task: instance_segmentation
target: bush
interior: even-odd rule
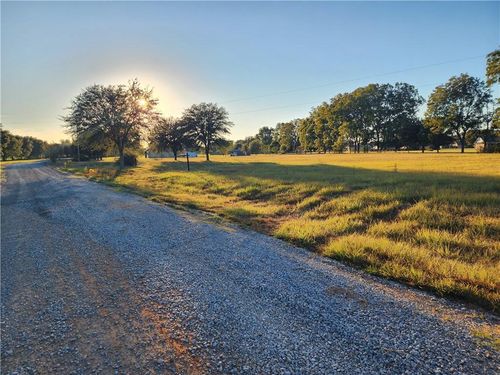
[[[138,162],[137,160],[137,156],[135,153],[126,151],[124,154],[124,165],[127,167],[133,167],[137,166]],[[119,158],[116,163],[119,165],[120,161],[119,160]]]

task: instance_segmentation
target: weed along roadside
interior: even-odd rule
[[[125,169],[120,174],[111,160],[87,163],[70,163],[60,169],[135,192],[155,201],[211,212],[229,220],[353,265],[375,275],[397,280],[416,287],[432,291],[438,295],[461,299],[497,312],[500,306],[500,172],[487,166],[498,165],[499,156],[494,154],[449,154],[374,153],[366,155],[332,154],[322,155],[256,155],[236,159],[226,156],[212,156],[210,163],[198,159],[190,159],[191,171],[187,171],[186,161],[175,161],[168,159],[141,159],[137,167]]]

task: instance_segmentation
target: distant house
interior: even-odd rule
[[[491,136],[489,137],[485,137],[485,139],[481,138],[483,137],[478,137],[474,143],[474,147],[477,152],[500,152],[500,136]]]
[[[231,151],[229,155],[232,156],[246,156],[246,153],[243,151],[239,149],[235,149]]]

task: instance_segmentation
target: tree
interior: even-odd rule
[[[271,144],[273,140],[274,129],[270,127],[264,126],[258,130],[258,133],[256,137],[261,141],[263,145],[267,145],[267,146],[271,145]]]
[[[417,89],[413,85],[398,82],[394,85],[383,85],[381,86],[385,92],[383,96],[383,103],[381,103],[382,110],[380,112],[383,119],[384,125],[382,133],[385,147],[389,146],[393,147],[397,150],[403,146],[411,147],[418,145],[418,135],[420,131],[420,122],[417,115],[419,107],[424,103],[424,100],[419,94]]]
[[[444,145],[448,144],[453,140],[452,137],[444,133],[434,132],[428,130],[427,135],[428,133],[428,138],[429,142],[433,149],[437,151],[439,153],[441,147]]]
[[[498,49],[488,54],[487,59],[487,67],[486,71],[487,85],[491,87],[495,84],[500,84],[500,49]],[[496,98],[496,106],[492,120],[492,125],[493,129],[500,129],[500,98]]]
[[[187,135],[188,130],[185,124],[184,124],[178,119],[171,117],[166,118],[160,118],[158,122],[153,127],[149,137],[149,141],[152,146],[159,151],[164,151],[167,149],[171,149],[174,155],[174,159],[177,160],[178,152],[188,145],[192,144]]]
[[[76,154],[76,161],[93,159],[100,160],[104,155],[113,151],[114,142],[102,132],[95,132],[93,133],[83,133],[78,136],[75,140]],[[136,148],[139,145],[135,145]]]
[[[21,153],[21,157],[24,159],[29,159],[31,155],[33,148],[33,138],[28,136],[24,136],[26,137],[22,137]]]
[[[69,108],[70,113],[63,118],[70,133],[77,139],[83,136],[96,136],[111,140],[115,145],[118,151],[120,168],[124,169],[124,151],[126,147],[137,145],[146,130],[156,121],[158,114],[155,110],[158,101],[154,97],[151,89],[143,88],[137,80],[133,80],[127,85],[94,85],[87,88],[73,100]]]
[[[260,128],[257,135],[256,136],[260,141],[262,145],[261,150],[261,151],[269,153],[273,151],[272,147],[274,138],[275,138],[275,129],[270,127],[265,126],[261,128]]]
[[[250,154],[257,154],[261,153],[262,149],[262,144],[260,140],[261,139],[255,138],[250,142],[248,146],[248,150]]]
[[[312,110],[310,114],[311,119],[314,124],[315,138],[315,145],[318,152],[324,152],[331,151],[334,141],[331,130],[332,117],[330,105],[324,101],[323,103]]]
[[[500,85],[500,48],[487,55],[487,63],[486,74],[487,80],[486,82],[489,87],[496,83]]]
[[[224,139],[224,135],[229,134],[232,124],[229,120],[229,115],[225,108],[212,103],[199,103],[201,104],[196,104],[185,110],[181,121],[186,125],[189,134],[198,145],[204,148],[207,162],[209,160],[209,156],[212,145],[215,145]]]
[[[48,147],[48,146],[47,142],[41,140],[36,138],[32,138],[32,145],[33,145],[31,153],[29,157],[29,158],[34,159],[38,159],[44,157],[46,151]]]
[[[315,134],[314,123],[310,117],[299,120],[298,132],[299,142],[302,148],[305,153],[315,151],[316,149],[316,141],[315,143],[316,136]]]
[[[291,121],[277,124],[275,133],[279,144],[279,151],[283,153],[290,152],[295,152],[299,144],[298,133],[298,128],[299,120],[293,120]]]
[[[4,130],[0,128],[0,151],[1,157],[3,161],[7,160],[8,155],[7,146],[9,142],[12,135],[9,131],[5,130]]]
[[[8,155],[7,146],[10,140],[11,135],[12,136],[10,132],[6,130],[4,130],[0,128],[0,151],[1,157],[3,161],[7,160]]]
[[[345,108],[345,101],[348,94],[338,94],[330,100],[329,127],[330,136],[333,143],[331,148],[336,152],[343,152],[347,145],[347,138],[346,136],[348,125],[345,121],[346,117],[347,118],[344,112]]]
[[[14,135],[7,131],[3,131],[2,138],[2,154],[3,160],[7,160],[9,158],[12,160],[18,159],[23,156],[22,151],[22,137]]]
[[[461,145],[461,152],[464,152],[466,139],[466,135],[469,130],[480,128],[487,120],[490,115],[488,112],[488,106],[491,102],[491,94],[484,82],[479,79],[465,74],[452,77],[446,84],[436,87],[429,97],[427,108],[425,115],[425,123],[432,133],[444,133],[450,135],[454,135],[459,141]]]
[[[350,147],[353,146],[354,151],[359,153],[362,144],[366,146],[371,138],[372,129],[377,117],[375,113],[373,101],[375,97],[375,93],[378,85],[372,84],[367,86],[358,88],[351,93],[343,95],[339,98],[336,110],[342,124],[341,129],[343,137],[347,140]]]
[[[212,153],[225,154],[223,155],[228,154],[235,149],[235,145],[234,141],[225,139],[220,141],[215,145],[213,146],[211,151]]]

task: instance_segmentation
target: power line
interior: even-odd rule
[[[482,55],[454,60],[452,60],[430,64],[407,68],[399,70],[361,77],[352,79],[333,82],[321,84],[318,85],[300,88],[283,91],[272,93],[255,96],[247,97],[225,101],[221,103],[232,103],[261,98],[281,95],[296,92],[305,91],[318,88],[354,82],[369,79],[387,76],[406,72],[414,70],[425,69],[425,68],[449,64],[472,60],[474,59],[485,58],[486,54]]]
[[[249,110],[232,113],[231,114],[231,115],[235,115],[251,113],[267,111],[277,109],[279,109],[303,106],[308,105],[317,105],[319,101],[314,101],[316,102],[303,103],[293,104],[291,105],[277,106],[262,108],[253,110]],[[426,83],[428,84],[416,85],[413,86],[423,87],[430,86],[436,86],[440,84],[438,83]]]
[[[280,106],[270,107],[252,110],[243,111],[239,112],[232,113],[232,115],[244,114],[249,113],[265,111],[270,110],[286,108],[302,106],[307,105],[312,105],[317,104],[317,100],[316,102],[306,103],[295,104],[289,105]]]

